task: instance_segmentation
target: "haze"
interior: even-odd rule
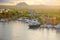
[[[60,0],[0,0],[0,5],[16,5],[16,4],[21,2],[25,2],[29,5],[41,5],[39,4],[46,5],[60,5]]]

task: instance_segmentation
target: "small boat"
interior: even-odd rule
[[[23,19],[24,18],[19,18],[18,21],[22,21]]]
[[[0,18],[0,22],[5,22],[7,20],[1,19]]]
[[[30,19],[24,19],[25,24],[26,23],[29,23],[30,21]]]
[[[48,23],[47,25],[46,23],[40,26],[42,28],[52,28],[52,25]]]

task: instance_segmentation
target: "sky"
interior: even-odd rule
[[[0,5],[16,5],[16,4],[21,2],[25,2],[30,5],[41,5],[39,4],[48,5],[60,5],[60,0],[0,0]]]

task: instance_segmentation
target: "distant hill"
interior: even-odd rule
[[[17,5],[13,6],[9,5],[11,6],[5,5],[0,5],[0,8],[18,8],[29,7],[27,6],[29,5],[24,2],[20,2],[22,3],[18,3]]]
[[[15,6],[20,7],[27,7],[29,5],[24,2],[21,3],[19,3]]]
[[[28,8],[30,6],[24,2],[20,2],[22,3],[18,3],[15,7],[18,9],[24,8]]]
[[[14,7],[19,8],[21,8],[26,7],[30,9],[42,9],[40,8],[48,9],[46,8],[51,9],[60,9],[60,6],[54,6],[42,5],[28,5],[27,3],[23,2],[19,3],[17,5],[13,6],[1,5],[0,4],[0,8],[16,8]]]

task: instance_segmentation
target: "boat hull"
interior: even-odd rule
[[[29,25],[29,29],[36,29],[40,27],[40,25]]]

